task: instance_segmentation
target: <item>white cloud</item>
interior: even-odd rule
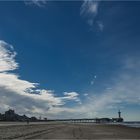
[[[78,98],[79,94],[76,92],[64,92],[64,95],[67,97],[65,98],[75,99],[73,98]]]
[[[80,107],[81,112],[86,112],[84,113],[90,116],[92,115],[90,114],[88,113],[90,112],[94,112],[98,113],[104,111],[104,114],[107,110],[114,109],[117,111],[117,108],[126,107],[129,105],[134,105],[138,107],[140,107],[140,93],[139,95],[140,87],[140,70],[139,72],[140,68],[139,57],[133,56],[130,58],[126,58],[123,60],[122,66],[120,70],[116,76],[114,76],[112,83],[114,84],[110,85],[110,86],[109,90],[102,90],[100,93],[91,95],[90,96],[84,105]],[[125,116],[128,117],[129,119],[129,116]],[[134,115],[133,117],[135,117]]]
[[[92,86],[94,84],[94,80],[93,79],[90,83]]]
[[[88,96],[90,94],[86,93],[85,92],[84,96]]]
[[[71,93],[66,92],[65,91],[64,96],[61,97],[55,96],[53,91],[52,90],[40,89],[37,88],[38,84],[36,83],[32,83],[28,81],[20,79],[20,78],[17,74],[9,72],[9,71],[14,70],[19,66],[15,60],[15,56],[16,54],[14,51],[12,46],[7,43],[3,41],[0,41],[0,97],[1,95],[0,102],[0,111],[3,111],[8,109],[9,107],[14,109],[21,113],[32,114],[36,114],[40,113],[42,114],[46,114],[46,110],[48,111],[51,107],[51,110],[55,108],[56,107],[65,105],[68,101],[75,101],[77,102],[81,100],[78,98],[79,94],[75,92],[69,92]]]
[[[76,92],[64,92],[65,97],[62,98],[66,100],[68,99],[69,100],[73,100],[79,103],[80,105],[81,103],[81,99],[80,101],[79,94]]]
[[[104,27],[103,23],[98,21],[97,24],[101,32],[102,30],[103,32]]]
[[[140,76],[139,78],[140,73],[139,69],[140,69],[139,57],[134,59],[135,56],[131,57],[133,58],[125,58],[124,63],[123,61],[122,66],[118,72],[118,74],[113,77],[113,79],[112,83],[109,88],[106,88],[109,90],[102,90],[100,93],[96,94],[93,93],[92,95],[87,93],[83,95],[89,97],[83,100],[85,102],[80,105],[75,106],[72,108],[65,108],[63,111],[63,108],[57,107],[59,108],[54,108],[57,110],[58,114],[64,114],[60,117],[66,117],[70,116],[74,118],[96,117],[100,117],[101,113],[103,115],[104,113],[104,117],[108,116],[113,117],[113,116],[109,114],[105,113],[110,110],[111,111],[116,112],[116,114],[114,117],[118,115],[117,114],[118,108],[121,108],[125,110],[128,106],[134,105],[138,107],[140,107],[140,93],[139,95],[140,87]],[[135,118],[138,120],[140,118],[133,116],[130,113],[130,116],[125,116],[124,120],[125,119],[129,120]],[[123,118],[124,116],[126,114],[123,114]]]
[[[89,24],[90,27],[92,27],[96,25],[97,25],[100,31],[103,31],[104,26],[102,22],[101,21],[99,22],[96,18],[98,14],[99,4],[100,1],[90,0],[84,0],[84,1],[81,7],[80,14],[82,16],[86,18],[84,19],[86,19],[88,24]]]
[[[33,83],[25,80],[20,79],[20,77],[16,74],[10,72],[18,68],[18,64],[15,60],[15,53],[12,46],[7,43],[3,41],[0,41],[0,98],[0,111],[4,111],[9,108],[13,108],[19,113],[23,114],[23,113],[31,115],[38,115],[38,116],[42,115],[52,118],[65,118],[84,117],[95,117],[100,111],[104,111],[125,105],[129,104],[132,105],[140,105],[140,93],[139,95],[140,87],[140,76],[139,78],[140,73],[140,69],[139,56],[137,57],[135,56],[124,59],[118,75],[115,75],[112,82],[112,85],[108,85],[110,90],[104,90],[97,94],[92,95],[87,93],[83,95],[89,98],[84,99],[84,103],[80,104],[81,100],[79,97],[79,93],[75,92],[64,92],[64,96],[59,97],[54,94],[54,91],[50,90],[43,89],[39,89],[37,83]],[[67,107],[67,101],[79,103],[72,107]],[[95,74],[94,79],[97,78]]]
[[[94,18],[97,14],[98,12],[98,2],[96,1],[84,0],[84,1],[81,7],[81,11],[80,14],[83,15]]]
[[[14,58],[16,54],[17,53],[13,51],[13,46],[10,45],[5,42],[0,40],[0,72],[14,70],[18,67],[18,63],[15,62]]]
[[[75,118],[94,117],[100,117],[100,113],[104,113],[106,115],[110,115],[105,113],[109,110],[112,110],[117,113],[119,107],[120,108],[124,108],[128,106],[129,105],[135,105],[139,107],[140,107],[140,93],[139,95],[140,87],[140,76],[139,78],[140,73],[139,68],[140,70],[139,56],[138,58],[135,56],[130,57],[132,58],[124,58],[123,63],[122,61],[122,66],[118,72],[118,74],[116,75],[114,75],[113,80],[109,86],[108,90],[102,90],[100,93],[96,94],[93,93],[92,95],[87,93],[86,92],[85,96],[89,95],[87,96],[89,97],[84,100],[84,103],[78,105],[71,108],[63,107],[65,108],[58,107],[54,109],[58,111],[56,111],[58,116],[66,118]],[[126,116],[125,120],[126,119],[130,119],[131,114],[130,116]],[[96,76],[93,77],[96,78]],[[133,118],[135,117],[134,115]]]
[[[94,85],[95,81],[97,77],[95,74],[94,77],[90,82],[90,85]]]
[[[38,6],[39,7],[43,7],[47,4],[47,0],[25,0],[25,2],[24,0],[25,4],[29,5],[33,5],[31,4]]]

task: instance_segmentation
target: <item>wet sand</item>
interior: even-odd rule
[[[138,139],[140,140],[140,128],[133,128],[119,125],[115,125],[99,124],[100,125],[92,124],[84,124],[60,123],[44,123],[46,124],[41,123],[29,124],[30,125],[24,124],[26,123],[16,125],[16,122],[13,126],[12,124],[8,125],[8,123],[6,124],[0,125],[0,139],[25,139],[65,139],[63,140],[72,139],[88,139],[92,140],[98,139],[115,140],[120,139],[118,140],[125,139],[130,139],[135,140],[133,139]]]

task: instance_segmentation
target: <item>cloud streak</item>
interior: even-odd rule
[[[83,5],[82,3],[80,14],[86,16],[93,18],[95,18],[96,14],[97,16],[99,3],[96,1],[84,0]]]
[[[0,40],[0,72],[14,70],[17,68],[18,68],[18,63],[15,62],[14,57],[16,56],[16,52],[14,52],[13,47],[13,46],[8,44],[5,42]]]
[[[47,0],[25,0],[25,2],[24,0],[25,4],[30,5],[35,5],[39,7],[43,7],[47,4]]]
[[[102,111],[105,111],[113,109],[117,109],[121,107],[125,107],[126,108],[130,105],[135,105],[138,107],[140,107],[140,93],[139,95],[140,88],[139,83],[140,85],[140,76],[139,78],[140,73],[139,68],[140,70],[139,56],[130,56],[132,57],[122,59],[122,65],[117,75],[112,78],[112,83],[114,84],[110,84],[110,86],[109,90],[103,90],[99,93],[97,94],[93,93],[90,97],[84,104],[80,109],[82,114],[83,111],[84,112],[85,112],[84,114],[91,116],[90,112],[96,113],[98,113]]]
[[[100,31],[103,31],[104,26],[102,22],[100,20],[100,22],[96,19],[98,14],[99,6],[100,1],[88,0],[84,0],[82,5],[80,9],[80,15],[84,17],[86,19],[89,26],[92,27],[96,25]]]

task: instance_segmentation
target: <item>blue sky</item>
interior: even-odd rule
[[[91,1],[87,0],[83,1],[31,1],[0,2],[0,15],[1,19],[0,26],[0,80],[0,95],[1,93],[0,105],[5,107],[0,108],[1,112],[11,108],[16,109],[18,113],[39,116],[47,116],[51,118],[94,117],[116,117],[118,109],[121,109],[123,113],[123,117],[127,120],[140,120],[140,90],[139,86],[140,82],[140,74],[139,70],[140,68],[139,57],[140,49],[139,45],[140,25],[139,15],[140,11],[139,2],[95,1]]]

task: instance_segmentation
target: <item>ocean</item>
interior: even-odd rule
[[[129,127],[133,127],[140,128],[140,121],[129,121],[131,122],[126,122],[120,123],[118,124],[124,125]]]

